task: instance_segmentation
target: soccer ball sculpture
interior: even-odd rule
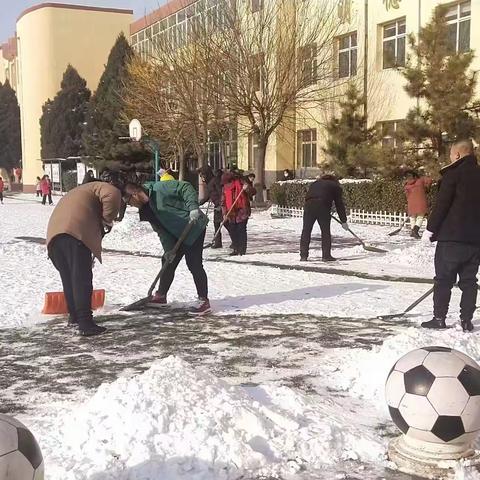
[[[20,422],[12,417],[6,415],[0,414],[0,479],[5,480],[44,480],[44,469],[43,458],[38,444],[31,432]]]
[[[386,382],[386,398],[391,417],[396,426],[409,438],[436,444],[471,444],[480,429],[480,366],[472,359],[463,353],[450,348],[433,346],[411,351],[397,361],[390,372]]]

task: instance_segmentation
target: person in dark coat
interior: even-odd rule
[[[206,185],[206,192],[205,197],[199,199],[199,205],[202,205],[209,201],[213,204],[214,210],[214,233],[218,233],[215,238],[212,248],[222,248],[222,236],[219,230],[223,220],[222,209],[222,185],[221,180],[223,172],[219,170],[214,174],[212,169],[210,166],[206,166],[199,169],[199,174]]]
[[[442,177],[436,203],[428,221],[427,229],[422,237],[424,240],[437,241],[435,256],[434,302],[434,318],[420,325],[425,328],[446,328],[445,320],[448,312],[452,288],[459,277],[458,284],[462,292],[460,318],[463,331],[473,331],[472,319],[476,309],[477,291],[477,275],[480,263],[480,169],[475,156],[472,142],[468,139],[453,143],[450,153],[451,164],[441,171]]]
[[[339,181],[332,175],[323,175],[322,177],[311,184],[306,197],[304,209],[303,223],[303,227],[300,244],[300,261],[307,261],[309,253],[309,247],[311,239],[311,233],[315,222],[318,222],[321,230],[322,242],[322,257],[324,261],[333,261],[337,260],[331,254],[331,234],[330,229],[332,204],[335,203],[335,207],[343,227],[346,231],[348,227],[346,211],[343,199],[343,193]]]
[[[294,176],[292,172],[288,169],[284,169],[283,174],[283,179],[284,181],[293,180],[294,178]]]
[[[91,169],[87,171],[83,180],[82,184],[86,184],[97,180],[95,177],[93,170],[91,170]]]

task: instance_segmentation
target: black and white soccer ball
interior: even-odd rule
[[[20,422],[14,418],[6,415],[0,414],[0,479],[5,480],[44,480],[44,467],[43,458],[38,443],[28,428]]]
[[[405,435],[425,442],[458,444],[469,443],[475,439],[480,428],[480,367],[473,359],[461,352],[447,347],[431,346],[411,351],[399,359],[390,372],[386,382],[386,399],[392,420]]]

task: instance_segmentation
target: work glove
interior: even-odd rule
[[[422,242],[426,243],[430,243],[432,242],[433,232],[431,232],[427,230],[426,229],[423,233],[421,238]]]
[[[102,222],[103,228],[102,237],[111,232],[112,228],[113,228],[113,224],[110,224],[106,222]]]
[[[190,216],[190,221],[194,222],[195,223],[199,221],[202,215],[201,211],[198,209],[190,211],[189,218]]]
[[[347,222],[343,222],[345,223],[341,223],[343,224],[341,225],[344,230],[347,231],[349,230],[349,226]]]

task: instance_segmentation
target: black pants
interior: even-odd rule
[[[46,194],[43,195],[42,204],[45,205],[46,203],[47,196],[48,196],[49,204],[50,206],[53,203],[52,198],[52,196],[50,192],[48,195]]]
[[[167,294],[174,279],[176,269],[181,259],[185,256],[186,263],[188,268],[192,274],[197,291],[198,297],[204,299],[208,299],[208,281],[206,273],[203,266],[203,247],[205,236],[205,229],[192,246],[182,245],[177,253],[175,258],[164,271],[161,277],[158,292],[161,296]],[[164,260],[162,259],[162,265]]]
[[[301,257],[308,257],[311,238],[311,233],[315,222],[318,222],[321,230],[322,248],[322,257],[327,258],[331,256],[331,243],[332,243],[330,226],[331,220],[330,210],[320,205],[315,201],[310,201],[305,204],[303,219],[303,226],[300,244],[300,253]]]
[[[472,320],[476,308],[476,304],[478,288],[477,283],[477,277],[480,261],[480,248],[476,246],[472,245],[453,242],[438,242],[435,255],[435,261],[434,308],[434,317],[445,319],[447,315],[450,301],[452,288],[457,280],[457,275],[459,279],[458,285],[462,292],[460,307],[461,309],[461,319],[466,320]]]
[[[42,194],[40,190],[36,190],[36,197],[42,197]]]
[[[3,203],[3,192],[0,191],[0,202]]]
[[[229,222],[229,232],[232,240],[233,246],[233,250],[238,253],[242,255],[246,254],[247,246],[247,227],[248,219],[243,222],[236,223],[232,222]]]
[[[214,233],[215,233],[219,230],[221,223],[222,225],[223,218],[222,211],[215,208],[214,213]],[[221,230],[214,241],[214,247],[219,248],[223,247],[222,246],[222,237]]]
[[[91,300],[93,288],[92,282],[93,278],[92,269],[92,254],[88,248],[81,242],[75,238],[67,234],[63,234],[54,238],[49,246],[49,256],[55,267],[59,272],[62,280],[63,289],[71,320],[78,323],[81,329],[92,325],[93,321],[91,306]]]

